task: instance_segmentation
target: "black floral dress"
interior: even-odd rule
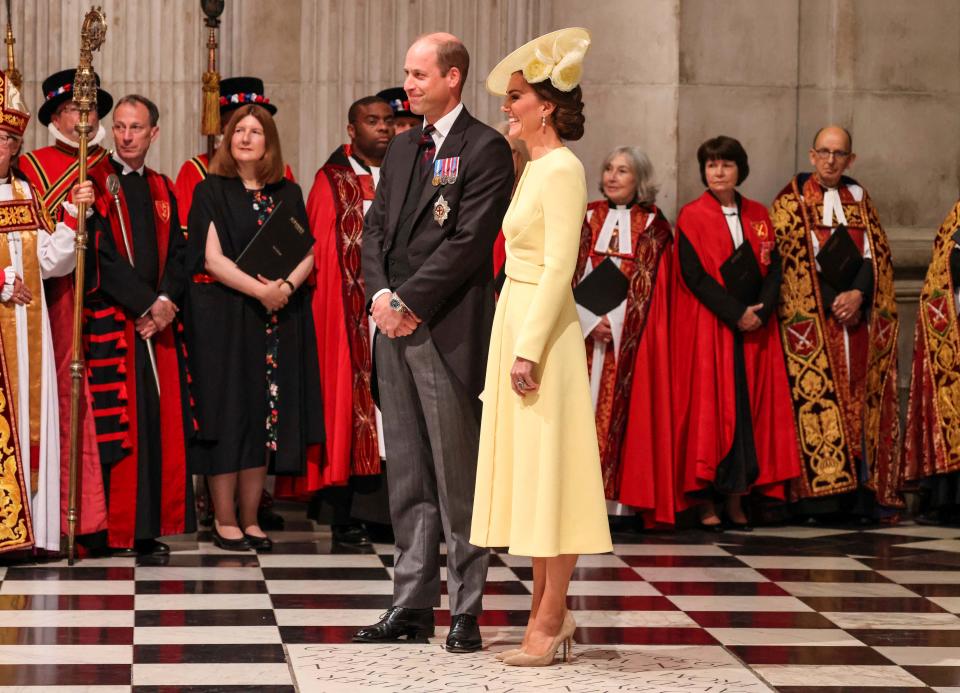
[[[266,431],[266,449],[273,451],[277,451],[279,404],[279,388],[277,374],[279,347],[279,321],[278,314],[274,311],[267,314],[266,331],[266,396],[267,400]],[[252,198],[252,205],[257,215],[257,228],[261,227],[273,211],[275,206],[274,202],[270,196],[261,190],[250,191]]]

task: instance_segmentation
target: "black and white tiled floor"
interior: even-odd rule
[[[864,531],[803,526],[768,528],[749,534],[710,534],[694,531],[621,536],[614,555],[581,557],[569,599],[578,625],[575,663],[541,669],[514,669],[495,662],[490,654],[519,641],[526,620],[531,576],[528,560],[501,554],[493,556],[481,625],[489,650],[471,655],[449,655],[440,648],[450,616],[438,610],[438,636],[428,643],[375,646],[353,645],[348,640],[357,626],[375,622],[391,602],[391,546],[377,545],[372,553],[331,553],[329,532],[291,515],[286,532],[274,533],[275,552],[261,555],[222,552],[192,537],[177,538],[167,565],[137,565],[133,558],[87,559],[70,568],[61,563],[0,567],[0,690],[109,692],[116,691],[461,691],[624,691],[785,692],[960,691],[960,529],[904,526]]]

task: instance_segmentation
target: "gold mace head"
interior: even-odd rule
[[[97,85],[92,63],[92,54],[102,46],[107,29],[106,18],[100,6],[90,8],[85,16],[81,29],[81,41],[80,62],[75,77],[72,90],[73,100],[82,112],[87,111],[96,103],[97,93]]]

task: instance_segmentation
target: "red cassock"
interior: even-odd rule
[[[672,335],[673,406],[677,468],[678,510],[684,509],[697,502],[686,495],[711,487],[716,477],[717,467],[733,447],[736,418],[733,331],[699,300],[682,279],[679,251],[674,256],[674,285]],[[780,500],[785,498],[785,482],[800,475],[799,454],[792,413],[792,402],[788,385],[777,319],[772,316],[760,329],[742,334],[750,412],[759,473],[751,489]],[[723,287],[720,267],[735,250],[720,203],[707,192],[681,210],[677,224],[678,240],[681,233],[693,247],[705,272]],[[761,273],[766,276],[774,243],[773,229],[765,207],[743,197],[741,215],[744,240],[750,244],[761,268]]]
[[[209,159],[207,153],[201,153],[184,162],[177,175],[175,183],[175,191],[178,207],[179,221],[181,228],[186,229],[193,196],[194,188],[208,175]],[[285,176],[288,180],[296,182],[290,165],[285,165]]]
[[[372,201],[375,192],[372,175],[358,175],[349,163],[350,145],[345,145],[336,151],[317,173],[307,201],[307,212],[314,237],[315,283],[312,305],[317,345],[326,439],[324,446],[311,446],[308,452],[306,476],[277,478],[277,497],[302,497],[327,486],[345,485],[353,475],[372,475],[381,472],[375,407],[371,392],[372,364],[369,327],[360,261],[365,201]]]
[[[60,415],[61,483],[61,527],[66,531],[67,524],[69,451],[70,447],[70,399],[71,387],[70,364],[72,359],[74,279],[72,275],[45,280],[45,288],[58,381],[58,403]],[[79,515],[76,530],[78,534],[89,534],[106,529],[107,513],[92,397],[85,377],[83,378],[80,411],[80,440],[78,501]],[[58,219],[65,218],[60,203],[66,199],[78,176],[78,154],[77,149],[59,143],[22,155],[19,159],[19,167],[40,194],[45,208]],[[88,171],[101,167],[112,171],[107,151],[96,145],[88,151]]]

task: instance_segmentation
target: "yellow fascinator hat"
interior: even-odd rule
[[[486,88],[493,94],[502,96],[506,94],[510,78],[514,72],[521,71],[528,83],[536,83],[548,80],[560,91],[569,92],[580,84],[583,68],[583,60],[591,41],[589,32],[585,28],[573,27],[552,32],[531,41],[509,54],[491,71],[486,80]]]

